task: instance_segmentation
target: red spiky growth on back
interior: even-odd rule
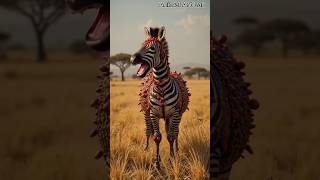
[[[179,106],[180,112],[183,113],[188,109],[189,100],[189,96],[191,96],[191,93],[190,95],[189,90],[186,85],[186,81],[184,80],[183,79],[181,73],[177,73],[176,71],[170,73],[170,76],[174,77],[177,81],[176,82],[178,83],[180,92],[178,93],[180,93],[179,104],[178,102]]]
[[[150,98],[149,100],[150,94],[150,90],[151,86],[158,83],[153,77],[153,75],[152,71],[148,73],[148,74],[144,79],[141,85],[139,93],[140,98],[139,99],[139,104],[141,107],[141,111],[146,112],[151,109],[150,108]],[[186,85],[186,81],[183,80],[181,73],[177,73],[175,70],[174,72],[170,72],[170,76],[175,79],[179,86],[179,91],[180,89],[179,96],[178,105],[181,113],[185,112],[188,108],[189,98],[191,95]]]
[[[95,108],[96,110],[96,118],[93,122],[96,126],[96,127],[93,131],[90,136],[93,137],[98,136],[98,138],[100,146],[98,151],[96,155],[95,156],[96,159],[104,158],[104,159],[106,163],[106,170],[108,175],[110,171],[110,146],[109,142],[110,136],[109,125],[110,127],[110,93],[109,89],[110,71],[109,58],[105,58],[106,61],[104,65],[100,68],[101,74],[97,77],[99,81],[98,89],[96,90],[97,94],[98,94],[96,99],[92,102],[91,107]]]
[[[221,121],[217,122],[213,122],[213,138],[213,146],[217,145],[216,142],[221,142],[223,149],[220,169],[223,171],[231,167],[233,163],[243,156],[242,154],[245,149],[250,153],[254,153],[248,144],[251,131],[255,126],[253,123],[253,114],[252,110],[258,109],[259,103],[254,99],[249,99],[252,91],[248,89],[250,83],[245,82],[243,78],[245,74],[243,71],[245,64],[236,60],[228,49],[226,43],[227,39],[225,35],[217,39],[211,35],[211,81],[216,84],[219,84],[220,93],[222,104],[222,112]]]
[[[150,103],[149,94],[150,88],[152,85],[154,81],[152,73],[148,73],[141,84],[140,90],[139,93],[139,104],[141,107],[141,111],[146,112],[149,110],[150,110]]]

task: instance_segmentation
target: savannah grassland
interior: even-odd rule
[[[140,106],[138,106],[138,92],[141,80],[127,80],[126,82],[116,81],[111,81],[111,166],[111,179],[209,179],[208,171],[210,147],[210,84],[209,80],[187,80],[187,86],[189,87],[191,95],[189,109],[183,115],[180,126],[179,143],[180,146],[179,153],[176,157],[176,161],[171,165],[169,161],[169,144],[167,140],[163,122],[162,118],[160,122],[162,137],[163,137],[160,145],[161,167],[161,172],[154,169],[152,161],[155,150],[155,144],[151,137],[149,149],[146,153],[143,149],[143,145],[145,138],[144,128],[145,126],[143,113],[140,110]]]
[[[77,59],[69,59],[60,62],[52,57],[50,62],[44,64],[26,63],[0,63],[0,180],[68,180],[95,180],[104,179],[104,161],[96,161],[93,157],[98,148],[97,139],[90,139],[89,134],[93,128],[94,110],[88,106],[95,95],[97,69],[102,62],[94,61],[81,61]],[[319,91],[320,63],[319,58],[291,58],[286,60],[274,58],[239,58],[247,61],[246,79],[251,82],[254,97],[260,101],[261,107],[255,114],[256,127],[250,143],[254,151],[254,155],[245,154],[246,158],[238,161],[235,165],[232,172],[232,180],[318,180],[320,175],[318,169],[320,161],[320,137],[319,126],[320,112]],[[122,177],[144,177],[150,175],[150,162],[155,143],[150,141],[149,152],[144,152],[141,146],[144,135],[143,128],[143,118],[137,106],[137,82],[128,81],[123,84],[119,82],[111,82],[114,97],[112,101],[119,102],[112,105],[112,142],[111,146],[112,158],[112,176],[118,178],[123,171]],[[181,130],[181,136],[180,140],[181,152],[178,161],[185,165],[174,164],[172,169],[167,163],[168,159],[168,144],[163,133],[164,138],[161,144],[162,168],[162,174],[176,177],[179,172],[184,176],[197,175],[206,175],[206,160],[201,158],[208,157],[205,153],[208,146],[207,141],[207,102],[205,90],[196,85],[199,81],[193,80],[188,83],[192,92],[190,111],[184,114]],[[202,122],[197,117],[197,111],[204,113]],[[121,86],[131,90],[121,95]],[[183,168],[191,170],[186,172]]]

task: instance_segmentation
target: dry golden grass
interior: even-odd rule
[[[208,168],[210,148],[209,146],[210,142],[210,103],[209,80],[189,80],[187,84],[192,95],[190,101],[189,111],[184,113],[180,126],[180,131],[179,140],[180,150],[173,165],[169,163],[169,144],[165,138],[164,121],[161,119],[161,130],[163,137],[160,145],[161,167],[161,171],[159,172],[153,168],[152,160],[154,156],[155,144],[151,137],[148,151],[143,151],[143,145],[145,137],[144,128],[144,117],[138,105],[138,92],[140,80],[129,80],[125,82],[115,81],[111,81],[111,173],[111,179],[208,179]]]
[[[0,64],[0,180],[75,180],[100,180],[105,179],[104,165],[103,161],[96,161],[93,157],[98,148],[97,139],[89,139],[89,134],[94,127],[91,122],[94,118],[94,110],[88,107],[95,95],[94,91],[97,85],[96,77],[100,62],[79,62],[74,59],[70,63],[64,62],[55,63],[53,58],[52,63],[44,64]],[[257,126],[251,139],[251,144],[255,153],[235,163],[230,180],[272,180],[308,180],[318,180],[320,176],[318,168],[320,161],[320,137],[319,128],[320,108],[319,91],[320,63],[319,59],[269,59],[256,58],[247,60],[246,79],[251,82],[255,97],[260,101],[261,107],[255,114],[255,121]],[[154,146],[151,142],[148,154],[142,150],[143,126],[143,119],[141,114],[137,113],[136,100],[137,89],[133,87],[129,98],[133,109],[126,108],[128,112],[139,115],[128,120],[118,119],[126,129],[132,131],[136,127],[135,133],[122,135],[121,141],[111,144],[111,148],[121,150],[117,153],[126,156],[122,159],[139,159],[134,166],[131,160],[127,162],[131,167],[135,166],[136,172],[130,172],[127,168],[123,170],[127,175],[142,179],[150,174],[149,170],[151,157]],[[183,167],[176,165],[174,172],[163,166],[164,175],[167,171],[173,174],[196,173],[203,174],[201,168],[196,168],[186,172]],[[186,160],[185,156],[180,156],[182,163],[186,161],[201,165],[203,160],[188,154],[189,145],[181,147],[191,160]],[[193,121],[196,128],[200,122],[187,118],[196,117],[195,108],[190,107],[191,111],[184,114],[184,123]],[[167,144],[165,137],[161,144],[162,164],[166,163],[168,159]],[[196,134],[180,140],[182,146],[188,138],[192,146],[201,149]],[[198,103],[198,98],[207,101],[202,96],[196,97],[204,93],[193,92],[192,98],[196,98],[194,103]],[[128,145],[136,147],[133,151],[127,151],[125,141]],[[121,172],[122,168],[114,168],[113,174]],[[129,103],[117,106],[119,110],[124,106],[128,107]],[[123,167],[124,161],[118,161],[118,167]],[[188,136],[188,131],[182,128],[181,132]],[[190,82],[191,91],[196,87]],[[121,99],[122,95],[118,92],[117,98]],[[201,167],[196,164],[192,167]]]
[[[29,180],[64,180],[68,179],[87,180],[93,180],[104,179],[105,175],[103,161],[95,161],[94,156],[98,148],[97,139],[93,139],[89,138],[90,131],[94,128],[92,121],[94,118],[94,110],[89,107],[90,102],[95,96],[94,92],[97,85],[96,76],[98,72],[99,63],[95,62],[83,62],[71,63],[58,63],[36,64],[34,63],[20,64],[0,64],[0,135],[0,180],[16,180],[20,179]]]
[[[320,174],[318,169],[320,161],[320,133],[319,129],[320,125],[320,86],[319,82],[320,72],[320,58],[308,58],[304,59],[298,58],[282,59],[252,58],[247,60],[246,77],[252,84],[253,95],[260,101],[261,107],[255,114],[255,121],[256,127],[251,138],[251,144],[254,151],[254,155],[249,155],[244,159],[236,162],[231,176],[231,180],[319,180]]]

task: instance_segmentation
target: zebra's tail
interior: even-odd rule
[[[231,170],[232,164],[240,158],[245,150],[252,154],[253,152],[248,144],[251,131],[255,126],[253,123],[253,112],[251,111],[259,108],[259,103],[254,99],[249,98],[252,93],[253,92],[249,89],[250,83],[245,82],[243,77],[245,74],[243,71],[245,64],[236,60],[226,45],[227,38],[224,35],[217,39],[211,35],[210,41],[211,45],[210,55],[211,59],[210,64],[211,68],[210,72],[211,84],[211,126],[211,140],[210,149],[211,147],[210,161],[213,162],[215,157],[219,159],[219,163],[218,166],[220,174]],[[213,154],[215,149],[220,149],[221,151],[219,157]],[[215,173],[213,165],[215,164],[210,164],[210,174]]]
[[[102,74],[96,77],[99,79],[98,89],[96,90],[97,94],[98,94],[96,99],[92,102],[91,107],[95,108],[96,110],[96,118],[93,122],[96,126],[96,127],[90,136],[93,137],[98,136],[99,143],[100,145],[99,150],[94,158],[99,159],[104,158],[104,159],[106,163],[106,168],[107,176],[109,176],[110,170],[110,161],[109,157],[110,151],[110,146],[109,142],[110,134],[109,127],[110,123],[110,102],[109,97],[110,99],[109,84],[109,60],[107,57],[104,65],[100,68],[101,73]]]

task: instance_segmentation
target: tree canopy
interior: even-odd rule
[[[259,20],[253,17],[249,16],[242,16],[244,17],[239,17],[233,20],[233,23],[239,25],[247,26],[248,25],[255,25],[259,24]]]
[[[300,34],[312,32],[309,26],[305,23],[301,21],[297,20],[289,19],[276,19],[265,23],[261,26],[261,29],[263,29],[271,34],[277,39],[279,39],[282,45],[282,53],[283,57],[287,57],[289,48],[289,45],[290,41]]]
[[[110,57],[110,63],[115,66],[118,67],[121,73],[121,80],[124,81],[125,81],[124,74],[125,71],[129,68],[131,64],[130,59],[131,55],[129,54],[124,53],[120,53]]]
[[[271,42],[277,40],[281,45],[282,55],[285,59],[288,55],[289,50],[293,48],[297,48],[301,49],[304,53],[306,53],[318,46],[316,34],[305,22],[299,20],[291,19],[274,19],[264,22],[259,22],[255,18],[249,17],[239,17],[233,21],[233,23],[244,26],[251,25],[257,25],[252,28],[245,29],[239,33],[234,44],[239,45],[243,45],[251,49],[252,55],[257,55],[267,42]]]
[[[66,6],[64,0],[0,0],[0,6],[6,9],[17,13],[27,18],[31,23],[36,35],[38,48],[38,53],[37,60],[41,62],[47,60],[47,55],[44,43],[44,36],[50,26],[58,21],[65,13]]]

